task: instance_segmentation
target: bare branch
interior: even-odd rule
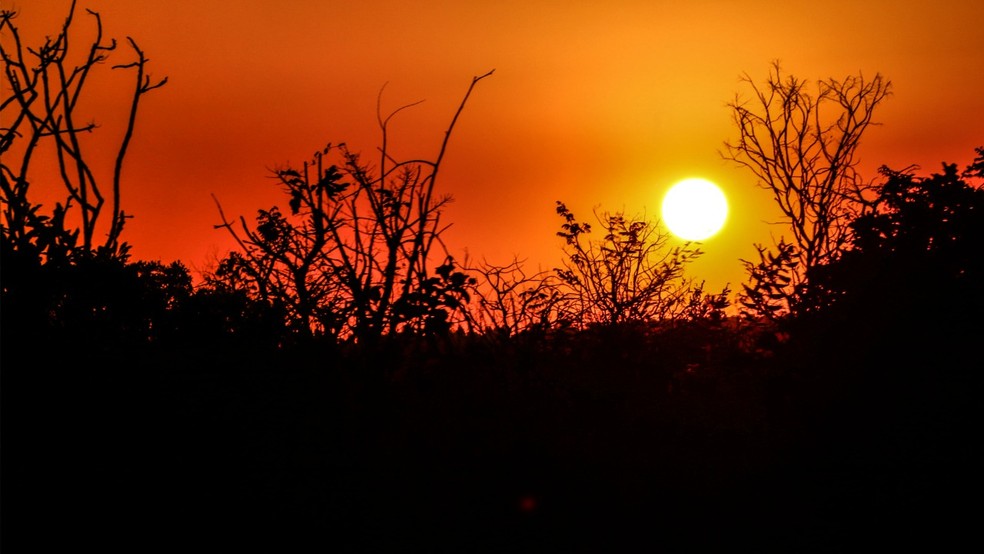
[[[3,87],[12,93],[0,103],[4,122],[9,122],[0,139],[0,153],[7,153],[18,142],[16,169],[4,158],[0,163],[4,180],[0,190],[5,208],[4,233],[21,233],[16,229],[37,228],[65,224],[67,210],[77,207],[80,230],[73,232],[63,229],[45,229],[59,236],[73,237],[81,233],[82,243],[66,242],[58,249],[87,257],[98,248],[117,256],[125,254],[119,239],[125,220],[130,217],[122,208],[120,200],[122,164],[133,133],[138,102],[141,95],[166,83],[166,79],[153,83],[144,74],[145,56],[132,39],[127,39],[139,58],[134,62],[113,67],[137,68],[135,92],[130,105],[127,129],[116,156],[112,188],[112,213],[106,240],[98,246],[94,241],[105,199],[85,153],[81,136],[96,130],[96,122],[78,123],[80,100],[87,90],[90,72],[108,59],[117,46],[115,39],[104,42],[102,21],[98,12],[86,10],[94,22],[95,34],[80,65],[72,66],[68,60],[76,5],[73,1],[57,35],[37,47],[24,47],[13,21],[14,11],[0,11],[0,32],[9,33],[13,41],[0,43],[0,58],[3,62]],[[28,197],[31,168],[35,166],[34,155],[45,142],[50,142],[67,199],[56,206],[56,217],[42,219],[34,215],[41,206],[34,206]]]
[[[891,83],[878,74],[869,81],[861,74],[840,80],[831,78],[818,82],[815,96],[806,91],[808,83],[793,76],[784,76],[778,62],[774,62],[764,86],[759,87],[745,74],[739,79],[753,91],[751,104],[738,97],[729,105],[739,136],[734,142],[726,142],[722,157],[752,171],[760,187],[770,192],[792,237],[792,244],[788,246],[781,240],[774,245],[784,247],[784,256],[795,254],[797,263],[786,266],[795,269],[788,288],[790,293],[803,282],[811,268],[828,260],[847,244],[849,236],[848,224],[867,204],[865,197],[867,189],[857,172],[858,152],[862,135],[873,122],[874,109],[891,93]]]
[[[459,320],[472,278],[460,271],[444,247],[440,236],[449,228],[441,222],[441,211],[451,198],[434,194],[435,178],[440,160],[398,160],[389,154],[388,125],[396,114],[419,103],[407,104],[383,117],[377,97],[377,120],[382,132],[379,168],[366,167],[344,143],[325,147],[300,169],[286,168],[275,171],[280,186],[289,197],[290,215],[281,214],[277,208],[261,211],[253,228],[242,225],[243,240],[220,212],[223,223],[215,227],[232,232],[242,253],[235,260],[250,267],[244,273],[261,282],[254,285],[288,308],[289,324],[303,334],[324,334],[337,339],[371,341],[388,332],[436,332]],[[434,268],[438,249],[445,249],[441,264]]]

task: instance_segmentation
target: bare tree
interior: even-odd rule
[[[792,256],[796,270],[790,273],[784,309],[789,309],[788,302],[811,268],[823,263],[846,245],[849,239],[848,223],[868,204],[865,195],[869,188],[857,171],[857,152],[863,133],[873,122],[874,109],[890,94],[891,83],[878,74],[869,80],[859,73],[840,80],[832,78],[817,81],[815,94],[810,91],[810,83],[791,75],[783,75],[780,64],[775,62],[764,86],[758,86],[747,74],[741,80],[751,88],[751,98],[746,100],[738,96],[730,105],[739,138],[725,143],[723,157],[749,170],[756,176],[759,186],[771,192],[791,235]]]
[[[93,18],[96,34],[81,64],[73,66],[69,60],[71,32],[76,6],[74,0],[60,31],[55,37],[49,37],[38,47],[24,46],[15,22],[16,11],[0,10],[0,56],[3,62],[3,95],[0,105],[3,126],[0,130],[0,199],[3,205],[2,236],[14,248],[35,248],[45,257],[58,253],[89,254],[96,250],[115,256],[126,252],[120,239],[128,214],[123,210],[121,192],[123,162],[134,131],[139,105],[144,94],[164,85],[168,79],[153,80],[146,71],[147,58],[133,38],[126,39],[135,57],[134,61],[113,65],[113,69],[134,70],[135,76],[124,133],[115,153],[112,179],[107,187],[95,177],[80,136],[97,130],[95,122],[80,123],[79,103],[92,70],[106,61],[117,46],[115,38],[105,43],[100,15],[95,11],[85,10]],[[57,202],[51,215],[44,215],[29,195],[35,160],[49,151],[54,151],[54,162],[66,194],[64,202]],[[108,199],[108,229],[105,240],[96,240],[97,227]],[[75,229],[66,220],[76,209],[80,227]]]
[[[696,259],[703,253],[689,242],[679,247],[669,248],[669,236],[652,221],[626,218],[622,213],[595,214],[605,234],[601,240],[591,240],[585,237],[591,232],[591,224],[578,222],[563,202],[557,202],[556,212],[563,218],[562,230],[556,234],[566,241],[566,259],[556,271],[565,292],[566,313],[562,318],[585,324],[595,323],[616,324],[629,321],[666,321],[702,312],[692,302],[719,301],[717,297],[707,298],[700,292],[695,293],[695,283],[684,275],[685,266]]]
[[[509,337],[537,329],[545,330],[562,323],[564,299],[556,273],[545,271],[527,272],[521,260],[515,259],[505,266],[495,265],[485,261],[473,267],[469,266],[466,259],[465,265],[468,272],[476,276],[476,284],[472,292],[473,301],[467,313],[466,323],[471,333],[489,336]]]
[[[441,219],[442,211],[452,197],[438,194],[436,182],[452,131],[476,83],[491,75],[492,71],[473,78],[449,125],[435,159],[396,160],[389,151],[388,123],[397,113],[416,104],[405,105],[385,116],[377,109],[382,138],[376,167],[365,164],[344,143],[327,146],[299,169],[285,168],[275,173],[289,200],[290,215],[283,214],[278,207],[260,211],[256,226],[251,228],[241,216],[237,227],[219,210],[223,222],[216,227],[228,230],[241,249],[224,263],[226,274],[245,278],[252,293],[287,309],[293,327],[303,334],[316,333],[342,339],[373,340],[384,334],[403,331],[430,332],[450,328],[452,313],[463,309],[471,283],[444,247],[440,236],[449,227]]]

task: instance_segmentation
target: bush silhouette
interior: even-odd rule
[[[241,249],[223,262],[227,269],[244,278],[237,284],[253,297],[285,310],[287,326],[300,336],[323,336],[333,339],[373,342],[386,333],[407,332],[426,334],[446,333],[469,299],[470,280],[447,252],[438,254],[445,225],[441,220],[442,208],[451,200],[436,189],[438,175],[453,128],[476,84],[493,72],[473,78],[446,132],[435,159],[396,161],[387,149],[388,121],[408,105],[378,118],[383,136],[379,160],[374,168],[364,162],[344,144],[329,144],[301,168],[285,168],[275,172],[288,200],[290,215],[283,214],[278,207],[260,211],[253,229],[241,218],[237,227],[223,216],[222,226],[232,234]]]
[[[704,295],[702,283],[696,283],[684,274],[685,267],[703,253],[689,242],[680,247],[669,248],[669,235],[658,228],[656,222],[628,218],[622,213],[596,215],[605,236],[597,240],[587,238],[592,229],[590,224],[578,221],[566,205],[558,201],[556,211],[564,221],[557,235],[565,240],[565,256],[562,267],[555,270],[559,281],[556,287],[562,295],[560,319],[578,327],[596,323],[613,325],[625,322],[655,322],[697,317],[719,317],[727,305],[727,288],[719,295]]]
[[[821,313],[823,317],[860,328],[868,322],[876,329],[894,329],[890,333],[932,333],[942,340],[949,333],[965,334],[959,329],[973,327],[974,315],[984,304],[984,268],[977,253],[984,243],[984,190],[967,182],[954,164],[944,164],[942,172],[919,178],[910,170],[898,171],[882,168],[884,183],[880,186],[872,210],[851,222],[852,238],[850,246],[829,263],[816,267],[810,275],[811,282],[802,311]],[[983,163],[979,159],[962,174],[969,177]],[[906,339],[900,336],[900,347]]]

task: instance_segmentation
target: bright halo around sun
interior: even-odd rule
[[[707,180],[699,178],[689,178],[676,183],[666,194],[662,203],[662,220],[673,234],[685,240],[700,241],[711,237],[723,227],[728,213],[728,205],[725,195],[718,186]]]

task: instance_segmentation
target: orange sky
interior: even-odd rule
[[[182,261],[193,269],[205,268],[230,247],[210,194],[216,194],[228,215],[253,218],[257,209],[285,203],[270,177],[272,167],[301,163],[327,142],[344,142],[368,154],[377,147],[376,96],[385,82],[384,109],[426,100],[396,119],[391,129],[394,156],[435,156],[444,130],[472,77],[494,68],[495,74],[478,85],[453,135],[438,186],[456,198],[445,219],[455,224],[445,237],[454,254],[504,263],[519,255],[530,269],[555,267],[562,243],[553,203],[562,199],[581,219],[590,220],[592,207],[658,216],[658,201],[669,185],[685,177],[701,176],[719,183],[728,196],[733,210],[723,232],[703,244],[706,255],[688,270],[715,289],[745,281],[740,258],[754,257],[753,244],[783,231],[766,223],[774,214],[769,194],[755,187],[753,177],[721,159],[717,151],[735,134],[726,105],[742,89],[738,77],[745,71],[760,83],[776,58],[787,72],[806,79],[880,73],[892,81],[894,93],[875,116],[884,125],[870,129],[861,147],[863,173],[871,178],[882,163],[898,169],[916,163],[929,173],[946,161],[965,165],[984,142],[984,3],[979,0],[893,1],[643,1],[571,2],[522,0],[479,1],[171,0],[80,0],[80,7],[101,12],[107,37],[133,36],[151,60],[148,69],[169,84],[145,97],[124,172],[124,209],[135,215],[124,234],[137,259]],[[94,141],[111,139],[123,112],[117,90],[129,77],[106,67],[92,85],[89,116],[103,125]],[[70,3],[66,0],[3,0],[21,14],[17,22],[28,45],[55,32]],[[80,16],[75,30],[89,34],[92,22]],[[129,60],[121,49],[111,61]],[[101,156],[92,141],[90,159]]]

